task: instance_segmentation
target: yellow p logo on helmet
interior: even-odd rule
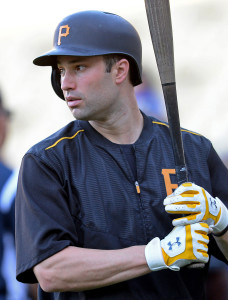
[[[67,37],[65,36],[69,35],[70,27],[67,25],[62,25],[64,26],[60,26],[59,30],[58,41],[58,45],[61,45],[61,38],[63,37]],[[62,30],[66,29],[65,30],[65,31]]]

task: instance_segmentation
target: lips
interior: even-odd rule
[[[67,101],[68,107],[75,107],[79,105],[82,101],[83,100],[77,99],[75,100]]]
[[[72,108],[78,106],[82,101],[82,99],[80,98],[66,97],[66,99],[68,107]]]

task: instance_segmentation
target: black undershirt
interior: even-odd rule
[[[129,165],[131,169],[135,180],[137,179],[136,162],[135,153],[133,145],[129,144],[121,144],[120,147],[126,158]]]

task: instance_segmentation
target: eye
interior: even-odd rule
[[[65,71],[63,68],[59,67],[58,68],[58,72],[60,76],[63,76]]]
[[[83,65],[77,65],[75,68],[77,72],[83,71],[85,68],[85,66]]]

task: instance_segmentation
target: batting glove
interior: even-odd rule
[[[164,201],[165,208],[166,212],[173,214],[183,214],[187,216],[179,218],[173,220],[172,222],[173,226],[175,226],[191,224],[203,221],[209,225],[213,230],[213,234],[219,236],[225,233],[228,227],[228,211],[226,207],[219,198],[214,198],[205,190],[203,188],[192,183],[184,183],[177,188],[174,193],[168,196]]]
[[[181,267],[187,266],[192,263],[207,263],[209,259],[208,252],[207,254],[208,249],[207,245],[209,241],[208,235],[209,231],[209,226],[205,223],[198,223],[190,225],[175,227],[162,241],[157,237],[148,243],[145,249],[145,255],[147,263],[149,267],[152,271],[156,271],[169,268],[174,271],[179,271]]]

